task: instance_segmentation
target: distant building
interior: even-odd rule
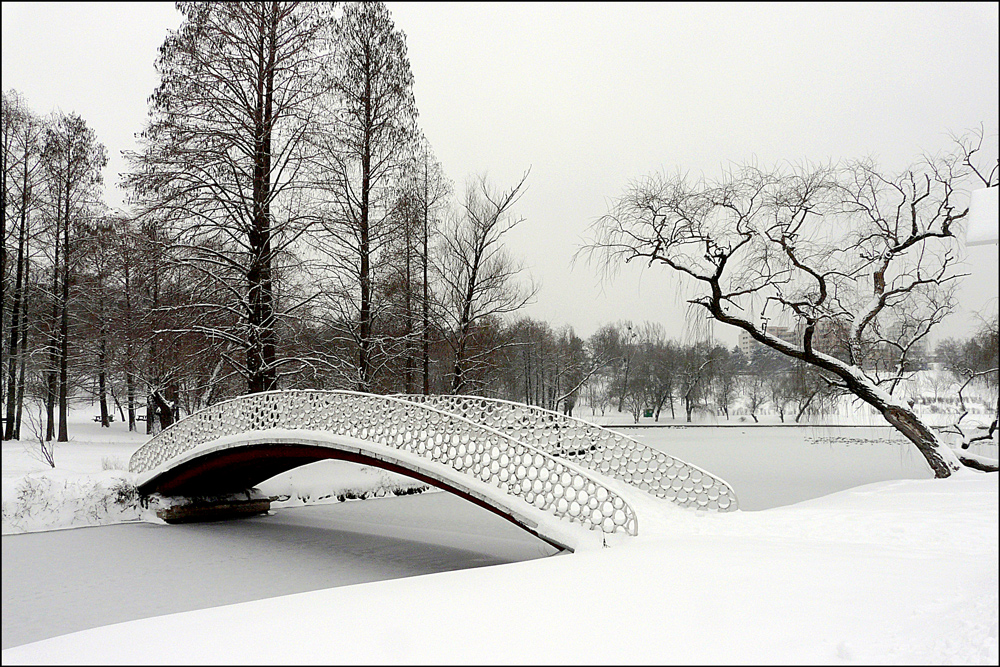
[[[769,325],[766,325],[766,333],[767,333],[793,345],[801,345],[802,327],[796,327],[793,328]],[[752,355],[755,349],[762,344],[756,341],[745,331],[741,331],[739,337],[739,347],[744,356],[749,359]]]
[[[966,243],[970,246],[997,244],[1000,231],[1000,187],[983,188],[973,191],[971,196]]]

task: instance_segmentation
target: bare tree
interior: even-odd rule
[[[665,404],[670,404],[671,418],[675,418],[675,407],[674,394],[678,378],[678,368],[682,352],[679,346],[673,341],[667,340],[661,325],[656,324],[654,329],[655,333],[651,340],[649,353],[652,359],[652,380],[650,390],[650,403],[654,413],[654,420],[658,422],[662,410]]]
[[[423,393],[429,393],[430,379],[430,350],[432,330],[431,313],[433,298],[430,274],[432,259],[431,254],[440,230],[440,216],[452,188],[440,165],[433,157],[426,139],[421,138],[415,145],[415,153],[407,163],[400,179],[392,212],[390,247],[386,263],[393,267],[384,289],[391,293],[386,295],[392,303],[387,304],[387,321],[380,328],[384,333],[393,328],[398,342],[398,365],[391,375],[402,380],[402,390],[408,394],[414,393],[417,384],[421,384]]]
[[[430,317],[432,302],[430,287],[431,252],[432,240],[440,229],[440,210],[444,201],[452,192],[452,183],[446,177],[440,164],[432,157],[428,143],[425,138],[420,144],[418,155],[418,171],[414,185],[418,207],[420,247],[421,317],[421,348],[422,390],[425,395],[429,393],[430,372],[429,367],[430,359],[431,325]]]
[[[78,241],[81,247],[87,267],[80,272],[77,281],[82,303],[81,315],[82,325],[81,346],[93,361],[85,366],[98,378],[98,397],[101,427],[108,428],[114,416],[109,410],[109,390],[111,359],[116,355],[110,340],[112,311],[117,290],[113,290],[111,283],[116,258],[114,250],[115,229],[111,216],[103,214],[88,224],[81,225]]]
[[[757,414],[767,401],[766,385],[766,381],[765,377],[755,371],[750,371],[741,376],[738,383],[741,395],[746,399],[746,409],[756,424],[759,422]]]
[[[735,397],[737,386],[737,376],[740,369],[734,355],[724,347],[718,346],[713,351],[717,359],[712,369],[712,382],[711,390],[717,409],[724,415],[727,421],[730,417],[730,409]]]
[[[316,139],[322,152],[322,169],[319,184],[328,197],[323,218],[325,237],[316,241],[333,266],[333,282],[326,290],[333,296],[334,320],[346,327],[343,336],[355,345],[357,362],[351,369],[357,389],[370,392],[377,369],[375,331],[381,305],[376,289],[389,267],[387,256],[398,229],[393,215],[395,187],[404,175],[416,138],[415,126],[416,110],[412,89],[413,79],[406,50],[405,35],[395,26],[383,2],[348,3],[335,27],[334,62],[328,73],[330,127]]]
[[[111,333],[119,348],[119,371],[123,378],[127,409],[127,420],[129,431],[136,431],[138,383],[143,366],[142,355],[147,337],[147,329],[140,295],[143,282],[144,265],[150,258],[141,232],[132,220],[126,217],[112,219],[115,227],[111,240],[111,248],[116,269],[113,275],[117,304],[111,322]]]
[[[50,195],[55,204],[55,256],[54,273],[61,287],[54,302],[57,306],[54,312],[58,317],[58,348],[53,349],[58,359],[59,442],[68,442],[68,415],[70,332],[70,286],[72,281],[72,256],[78,254],[79,248],[71,243],[71,238],[92,214],[92,210],[98,203],[98,189],[102,182],[101,170],[107,163],[107,151],[79,115],[59,113],[55,117],[46,131],[42,162],[48,176]],[[54,368],[52,368],[50,378],[54,378]],[[59,245],[62,249],[60,261]]]
[[[18,376],[22,375],[26,360],[24,354],[19,354],[21,339],[28,335],[27,309],[28,305],[26,298],[28,288],[30,225],[39,205],[41,136],[44,130],[42,122],[27,106],[19,94],[13,91],[3,93],[2,112],[3,152],[3,186],[4,256],[7,251],[6,218],[16,219],[16,255],[13,268],[14,280],[10,311],[10,337],[5,350],[7,355],[6,376],[6,419],[2,438],[7,440],[19,438],[18,426],[23,404],[18,398]]]
[[[30,408],[26,410],[28,419],[28,424],[34,440],[38,445],[37,455],[33,450],[29,450],[32,456],[38,458],[52,468],[56,468],[54,459],[56,444],[51,439],[45,437],[42,422],[43,419],[44,403],[38,401],[37,406],[37,418],[32,412]]]
[[[781,423],[785,423],[785,415],[788,410],[789,403],[792,403],[794,391],[789,380],[787,373],[782,373],[770,374],[765,381],[765,386],[771,403],[778,415]]]
[[[602,415],[605,407],[610,407],[612,401],[620,412],[624,411],[625,391],[630,373],[631,360],[637,349],[633,342],[637,335],[630,320],[603,325],[588,340],[593,357],[606,361],[600,369],[603,389],[599,398],[601,402]]]
[[[318,3],[281,2],[181,3],[177,7],[185,17],[180,27],[166,38],[155,65],[162,81],[151,98],[150,123],[142,135],[142,150],[128,155],[134,169],[127,179],[141,218],[154,218],[173,229],[171,254],[204,280],[214,301],[175,304],[186,312],[187,330],[223,340],[243,352],[243,359],[228,359],[244,378],[251,393],[277,388],[279,364],[277,322],[301,304],[276,304],[274,267],[277,257],[295,243],[315,219],[301,194],[313,185],[306,168],[315,162],[316,146],[308,139],[318,124],[318,99],[324,88],[322,76],[327,57],[328,12]]]
[[[442,236],[443,250],[438,276],[443,287],[441,310],[447,340],[454,354],[454,368],[451,386],[452,392],[458,394],[464,392],[468,345],[476,325],[482,321],[515,312],[533,298],[538,289],[532,284],[524,285],[517,282],[524,266],[511,257],[504,244],[505,236],[524,219],[513,215],[511,209],[524,193],[528,171],[517,184],[505,190],[498,190],[489,183],[485,175],[479,176],[467,185],[462,216],[453,219],[450,226]]]
[[[969,209],[960,205],[962,185],[970,173],[968,151],[960,148],[946,155],[925,159],[896,177],[884,175],[871,161],[853,162],[841,168],[804,166],[766,171],[751,165],[735,169],[716,182],[689,183],[685,177],[652,176],[635,182],[595,226],[596,238],[589,246],[612,271],[622,262],[637,260],[665,266],[686,278],[697,294],[690,302],[705,308],[713,319],[745,330],[754,340],[819,369],[829,383],[867,402],[918,448],[937,477],[946,477],[961,467],[960,460],[904,402],[893,397],[888,389],[897,376],[881,377],[865,369],[869,351],[900,321],[900,313],[921,313],[920,325],[911,331],[910,337],[923,334],[941,318],[935,306],[949,303],[949,291],[957,278],[954,235]],[[801,326],[801,338],[794,343],[778,338],[758,322],[757,312]],[[840,324],[847,332],[846,360],[824,351],[822,328]]]
[[[707,343],[703,342],[684,348],[680,367],[679,392],[684,404],[686,421],[691,422],[693,413],[695,409],[706,406],[714,369],[713,365],[718,361],[718,356]]]
[[[938,348],[949,351],[942,355],[950,371],[963,381],[957,392],[959,416],[943,430],[958,436],[960,449],[967,450],[973,443],[993,440],[997,433],[1000,420],[1000,365],[998,361],[998,339],[1000,335],[997,315],[994,314],[991,319],[982,321],[979,331],[970,339],[960,346],[954,341],[942,341]],[[969,387],[980,383],[989,395],[990,391],[994,402],[993,417],[989,425],[978,434],[967,433],[968,428],[962,424],[969,412],[964,393]]]

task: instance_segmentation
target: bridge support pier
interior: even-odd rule
[[[170,524],[205,522],[228,520],[247,517],[267,513],[270,508],[271,499],[247,494],[249,498],[242,498],[230,496],[223,498],[184,498],[182,502],[168,502],[155,510],[156,515],[161,519]]]

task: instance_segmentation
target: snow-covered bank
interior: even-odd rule
[[[948,480],[929,480],[925,464],[898,435],[821,427],[799,430],[748,426],[744,429],[651,429],[628,433],[725,477],[749,507],[757,488],[763,489],[757,510],[719,515],[685,511],[668,504],[643,510],[639,536],[605,549],[457,572],[427,569],[436,573],[384,582],[363,574],[360,584],[308,592],[311,586],[230,598],[217,582],[241,583],[248,573],[239,559],[220,558],[213,576],[194,580],[200,603],[192,607],[161,606],[95,621],[98,626],[152,613],[169,614],[92,629],[3,650],[3,664],[58,662],[535,662],[782,662],[997,663],[998,475],[964,472]],[[27,475],[81,475],[92,481],[125,473],[101,468],[127,458],[139,443],[110,440],[103,445],[95,439],[59,446],[56,473],[29,459],[17,443],[3,444],[4,501],[12,481]],[[336,488],[355,495],[363,483],[392,484],[382,472],[336,461],[300,468],[267,483],[286,486],[289,504],[336,501]],[[443,509],[425,519],[424,535],[449,533],[448,549],[492,554],[494,535],[472,527],[456,529],[454,511]],[[281,529],[289,538],[323,546],[320,559],[340,568],[339,549],[329,547],[328,529],[305,524]],[[169,551],[183,565],[173,576],[194,576],[200,564],[198,544],[182,540]],[[122,584],[125,596],[148,594],[157,604],[170,580],[165,575],[151,591],[140,576]],[[381,538],[364,540],[344,551],[365,560],[385,547]],[[441,560],[430,551],[389,548],[390,559]],[[279,565],[289,561],[286,545],[245,561]],[[413,533],[410,519],[396,517],[404,540],[431,541]],[[387,514],[373,522],[358,521],[350,530],[383,530]],[[44,549],[32,567],[61,567]],[[88,577],[88,562],[74,560],[75,581]],[[28,604],[4,604],[5,615],[27,613]],[[93,588],[95,614],[111,595]],[[421,497],[373,501],[388,507]],[[198,527],[210,539],[217,526]],[[43,581],[38,596],[50,595]],[[42,536],[11,536],[8,541]]]
[[[49,467],[37,453],[37,443],[10,441],[2,443],[2,535],[143,521],[161,523],[153,509],[140,506],[134,492],[135,475],[127,471],[129,458],[148,438],[145,434],[128,432],[125,425],[115,422],[108,430],[88,421],[89,410],[77,409],[71,412],[72,437],[69,443],[55,443],[56,468]],[[322,461],[290,471],[260,485],[263,493],[279,499],[271,505],[275,508],[337,502],[345,500],[408,494],[427,490],[427,485],[411,478],[375,468],[338,461]]]
[[[152,510],[140,506],[133,475],[125,471],[111,470],[88,474],[68,473],[57,470],[46,472],[31,473],[4,482],[2,509],[2,535],[143,521],[156,522],[160,521]]]
[[[101,627],[3,651],[3,663],[310,663],[391,662],[784,663],[941,663],[996,664],[998,657],[998,475],[968,472],[946,480],[902,480],[877,483],[782,508],[714,515],[669,508],[631,543],[609,549],[505,565],[336,588]]]

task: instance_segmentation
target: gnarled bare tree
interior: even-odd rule
[[[971,171],[969,150],[961,142],[951,153],[935,158],[927,157],[897,176],[886,175],[868,160],[841,166],[804,166],[765,170],[751,165],[733,169],[717,181],[690,182],[683,176],[654,175],[635,181],[593,228],[594,238],[584,250],[613,272],[622,262],[639,261],[662,265],[685,277],[697,295],[689,301],[705,308],[713,319],[742,329],[760,343],[820,370],[828,382],[868,403],[918,448],[936,477],[948,477],[963,464],[995,470],[996,462],[953,451],[903,402],[890,393],[905,365],[905,354],[950,310],[956,278],[957,251],[955,235],[968,212],[961,190]],[[769,333],[761,318],[797,326],[801,336],[790,342]],[[872,361],[890,343],[904,359],[891,374]],[[844,355],[833,354],[838,347],[847,347]],[[836,343],[837,331],[846,339]]]

